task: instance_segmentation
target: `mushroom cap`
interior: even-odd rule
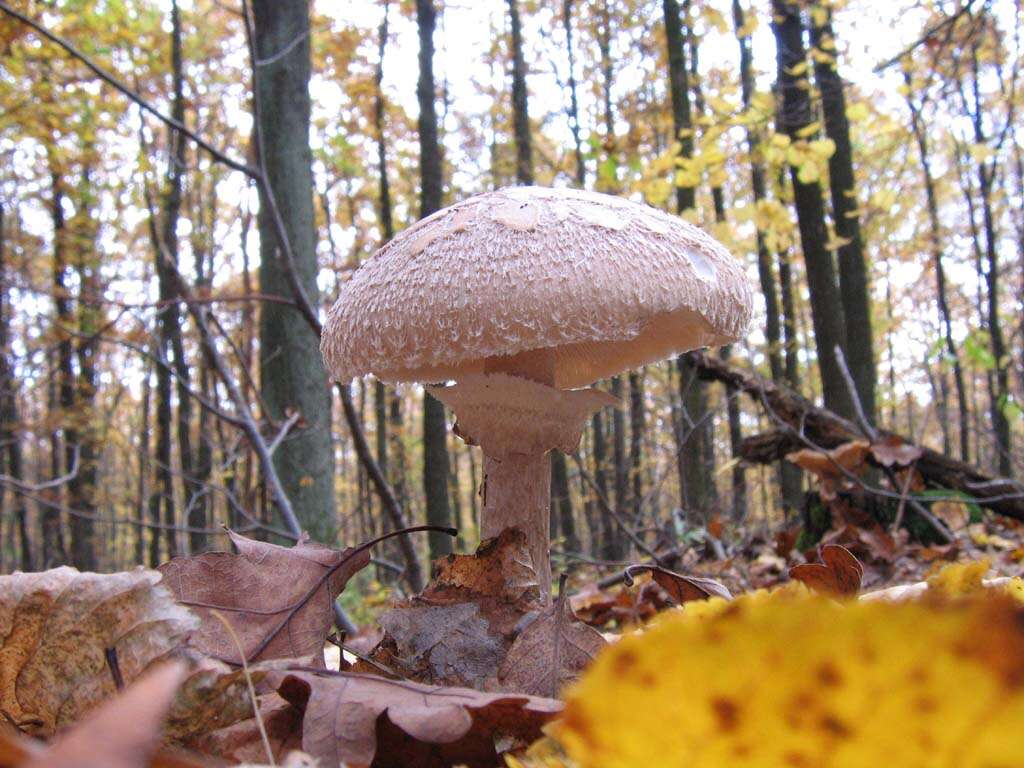
[[[386,381],[441,382],[485,371],[485,360],[540,351],[550,360],[549,383],[558,388],[572,388],[688,350],[732,342],[744,336],[752,315],[752,290],[740,265],[715,239],[676,216],[617,197],[580,190],[514,186],[469,198],[418,221],[381,248],[345,282],[325,324],[321,347],[328,370],[341,382],[370,373]]]

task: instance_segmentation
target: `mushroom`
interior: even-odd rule
[[[456,434],[484,451],[484,477],[480,537],[495,537],[508,527],[523,532],[543,599],[550,600],[549,530],[550,450],[576,451],[586,419],[598,409],[617,402],[608,393],[585,387],[598,379],[688,350],[733,342],[744,335],[752,313],[752,292],[741,267],[717,241],[674,215],[619,198],[581,190],[514,187],[475,196],[426,217],[394,238],[354,272],[328,315],[321,346],[328,371],[341,382],[370,373],[387,382],[445,382],[428,390],[456,412]]]

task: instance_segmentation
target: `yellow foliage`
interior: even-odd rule
[[[697,768],[812,766],[816,768],[864,768],[868,766],[995,768],[1020,765],[1024,741],[1024,614],[1012,601],[990,592],[957,599],[934,597],[913,603],[857,602],[843,604],[793,591],[745,596],[731,603],[710,601],[667,614],[643,634],[628,636],[608,648],[568,694],[566,712],[550,731],[579,768],[631,768],[638,766]],[[983,564],[945,574],[942,582],[955,593],[980,580]]]
[[[977,593],[984,589],[983,578],[990,568],[991,564],[989,559],[985,558],[974,562],[948,565],[927,579],[929,590],[937,592],[945,596],[955,598]]]

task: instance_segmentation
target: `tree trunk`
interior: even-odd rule
[[[594,478],[598,494],[603,496],[605,503],[598,503],[601,513],[601,558],[608,560],[617,560],[623,557],[622,539],[609,512],[611,501],[609,490],[607,467],[608,451],[604,415],[596,412],[591,418],[593,442]]]
[[[643,440],[645,428],[644,389],[643,373],[632,371],[628,374],[629,392],[629,406],[630,428],[629,455],[631,489],[630,502],[630,512],[634,528],[640,526],[643,497]]]
[[[526,80],[526,67],[523,55],[521,27],[517,0],[507,0],[509,11],[511,32],[513,120],[516,150],[516,158],[517,180],[519,184],[533,184],[532,146],[530,136],[528,104],[528,94]]]
[[[313,307],[318,303],[316,240],[310,146],[310,101],[308,89],[310,75],[309,0],[282,3],[275,0],[253,0],[256,57],[265,62],[255,70],[256,96],[259,106],[259,144],[272,195],[261,194],[259,225],[261,250],[260,287],[263,294],[292,297],[287,269],[294,268],[295,278]],[[260,320],[260,363],[262,395],[271,421],[280,422],[296,411],[302,420],[274,454],[274,464],[301,525],[318,541],[333,541],[336,530],[333,481],[334,457],[331,436],[331,400],[316,334],[296,308],[283,304],[269,302],[262,304]],[[294,252],[294,263],[290,268],[278,246],[273,220],[275,204]]]
[[[959,441],[960,460],[970,463],[969,436],[970,432],[966,388],[959,356],[952,334],[952,321],[947,295],[945,270],[943,258],[942,231],[938,208],[938,200],[935,181],[931,167],[930,149],[920,110],[913,101],[910,89],[911,83],[908,75],[904,77],[907,87],[907,102],[911,115],[911,124],[919,152],[926,196],[929,225],[929,239],[936,283],[936,294],[939,318],[949,362],[952,366],[958,406]]]
[[[877,375],[874,361],[869,271],[864,256],[860,229],[849,125],[847,117],[843,82],[837,69],[835,38],[831,21],[831,9],[820,2],[811,11],[811,19],[822,23],[811,23],[811,43],[817,51],[813,58],[815,78],[820,95],[826,135],[835,143],[835,151],[828,160],[834,231],[841,241],[837,249],[840,294],[846,326],[846,352],[848,366],[865,415],[872,423],[876,417],[875,391]]]
[[[433,0],[416,0],[419,41],[419,76],[417,90],[419,106],[418,128],[420,149],[420,181],[421,185],[420,216],[424,218],[442,207],[442,169],[435,100],[435,88],[433,68],[434,43],[433,39],[436,17]],[[449,461],[447,450],[445,411],[443,405],[430,394],[425,392],[423,406],[423,480],[426,502],[426,520],[431,525],[450,526],[451,518],[448,483]],[[432,531],[429,535],[429,549],[431,560],[449,553],[452,549],[451,537]]]
[[[770,251],[763,231],[759,228],[756,234],[758,271],[759,281],[766,307],[765,332],[769,368],[773,380],[781,380],[783,375],[779,307],[774,273]],[[755,85],[752,68],[753,57],[750,36],[745,29],[745,15],[739,0],[732,0],[733,19],[740,51],[740,79],[742,102],[745,110],[750,107]],[[757,158],[761,136],[751,124],[746,131],[748,150],[750,156],[752,192],[755,205],[767,198],[765,174],[764,168]]]
[[[97,570],[95,533],[96,495],[100,450],[97,440],[96,385],[97,379],[95,357],[98,345],[96,335],[100,329],[100,311],[94,299],[100,295],[98,256],[96,252],[98,225],[93,217],[93,204],[88,167],[82,170],[81,186],[70,231],[75,257],[75,268],[79,290],[77,329],[80,339],[74,347],[78,373],[71,394],[71,407],[65,411],[65,417],[75,437],[68,436],[68,444],[78,450],[78,471],[68,484],[70,506],[76,513],[72,515],[70,528],[72,563],[80,570]]]
[[[10,356],[10,334],[11,314],[7,291],[12,282],[8,273],[4,223],[5,211],[0,199],[0,445],[4,446],[7,462],[7,474],[16,480],[24,480],[19,407],[17,397],[18,388],[13,362]],[[32,571],[34,561],[28,527],[28,513],[25,496],[12,487],[11,492],[13,515],[12,523],[17,527],[19,542],[19,568],[24,571]]]
[[[807,274],[815,341],[825,403],[828,408],[850,418],[854,411],[834,350],[838,347],[846,353],[846,339],[841,299],[831,254],[827,247],[827,233],[820,184],[816,181],[808,183],[801,180],[796,167],[790,166],[790,174]],[[772,0],[773,17],[772,28],[777,42],[777,87],[781,97],[777,120],[779,131],[786,134],[795,142],[809,137],[801,135],[812,122],[808,82],[794,73],[807,66],[802,34],[799,5],[785,0]]]
[[[585,186],[586,170],[582,144],[578,102],[577,83],[575,75],[575,61],[572,28],[572,10],[573,0],[563,0],[562,13],[562,23],[566,39],[566,46],[568,62],[568,80],[570,92],[570,99],[568,111],[570,130],[574,141],[575,177],[576,185],[581,189]]]

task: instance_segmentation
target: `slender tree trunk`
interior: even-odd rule
[[[780,381],[783,375],[781,348],[780,319],[776,285],[771,256],[764,233],[759,227],[756,234],[759,281],[766,307],[765,332],[769,369],[773,380]],[[752,64],[753,58],[750,36],[746,29],[745,14],[739,0],[732,0],[733,19],[740,51],[740,80],[743,109],[749,109],[754,91],[754,81]],[[761,136],[753,126],[748,126],[746,133],[748,149],[751,160],[751,182],[755,205],[767,199],[765,171],[758,157]]]
[[[820,23],[811,23],[811,42],[817,52],[813,58],[815,78],[820,95],[826,135],[834,142],[836,150],[829,159],[830,188],[835,232],[841,241],[837,249],[840,294],[846,326],[846,349],[847,361],[864,412],[869,420],[875,420],[875,394],[877,374],[874,361],[869,271],[865,260],[860,229],[849,124],[847,117],[843,82],[837,69],[835,38],[831,21],[831,8],[819,2],[812,10],[810,18]]]
[[[433,39],[436,20],[436,11],[432,0],[417,0],[416,4],[419,39],[419,77],[417,89],[419,108],[418,128],[420,149],[420,216],[424,218],[442,207],[442,169],[435,99],[435,85],[433,69],[434,44]],[[424,393],[423,409],[423,480],[426,502],[426,519],[429,524],[447,526],[451,524],[451,516],[448,483],[449,465],[446,434],[446,419],[443,405],[428,393]],[[429,536],[429,549],[431,560],[451,552],[451,537],[431,532]]]
[[[808,183],[801,180],[797,168],[791,166],[790,173],[807,274],[815,341],[825,404],[829,409],[852,419],[853,409],[836,356],[836,348],[846,351],[846,339],[842,305],[831,254],[828,249],[825,215],[820,186],[817,181]],[[773,21],[772,26],[777,45],[777,86],[781,97],[778,115],[779,131],[788,135],[793,142],[808,138],[805,130],[812,122],[808,84],[795,73],[807,65],[798,3],[782,0],[772,0]]]
[[[384,61],[388,38],[390,2],[385,1],[383,17],[378,30],[378,59],[375,77],[374,124],[377,148],[378,193],[379,218],[381,226],[382,242],[388,242],[394,237],[394,230],[390,187],[387,169],[387,145],[385,133],[385,104],[383,88]],[[374,409],[375,413],[377,462],[383,475],[393,483],[389,473],[388,396],[387,389],[382,381],[376,380],[374,388]],[[387,516],[382,514],[382,519],[386,526]]]
[[[911,123],[919,153],[926,196],[929,224],[929,239],[936,283],[936,294],[940,325],[945,343],[947,360],[952,366],[958,406],[959,441],[960,459],[966,463],[970,463],[969,434],[970,436],[968,404],[962,366],[952,334],[952,320],[948,301],[942,242],[942,229],[939,215],[936,185],[931,166],[930,149],[920,110],[911,99],[909,76],[905,76],[905,81],[908,87],[907,102],[912,118]]]
[[[634,526],[639,527],[641,519],[643,496],[643,440],[645,429],[645,417],[643,372],[632,371],[628,374],[630,431],[629,454],[631,489],[631,506],[630,511]]]
[[[523,54],[521,26],[517,0],[507,0],[509,10],[511,33],[513,118],[516,148],[517,179],[520,184],[533,184],[532,144],[530,140],[530,133],[526,76],[526,67]]]
[[[578,187],[582,189],[585,185],[586,171],[582,144],[578,102],[577,83],[575,75],[575,60],[573,40],[572,15],[573,0],[563,0],[561,19],[566,39],[566,47],[568,62],[568,80],[570,92],[570,99],[568,113],[570,130],[573,137],[575,166],[575,181]]]
[[[96,497],[100,451],[97,441],[97,418],[95,398],[97,377],[95,356],[98,344],[95,335],[99,330],[99,309],[94,298],[101,295],[96,248],[97,225],[92,217],[93,205],[89,168],[83,169],[75,215],[70,224],[79,292],[77,327],[80,340],[73,346],[78,373],[71,395],[72,406],[64,414],[74,432],[75,440],[68,438],[70,445],[77,445],[79,469],[68,484],[70,507],[78,513],[72,516],[70,529],[72,562],[80,570],[95,570],[97,566],[94,517],[97,510]]]
[[[689,420],[689,426],[677,432],[678,465],[680,474],[681,504],[686,511],[709,506],[715,497],[714,486],[708,471],[713,465],[713,421],[708,417],[706,383],[698,380],[685,353],[676,360],[681,376],[681,401],[684,413],[683,424]],[[663,10],[668,52],[669,84],[674,132],[680,147],[679,157],[690,158],[693,152],[690,74],[687,65],[684,32],[677,0],[663,0]],[[676,186],[676,206],[678,214],[695,207],[695,191],[693,187]]]
[[[8,475],[17,480],[23,480],[23,460],[20,430],[20,416],[17,395],[18,388],[10,348],[11,307],[8,298],[8,287],[11,283],[9,278],[5,236],[5,211],[0,199],[0,442],[6,454]],[[31,541],[28,530],[28,513],[25,496],[11,488],[13,517],[12,522],[17,527],[19,542],[19,568],[24,571],[34,570]]]
[[[141,383],[142,390],[141,405],[141,421],[138,442],[138,469],[136,503],[136,513],[141,521],[145,521],[149,494],[150,460],[150,443],[151,379],[151,366],[146,365]],[[155,537],[157,532],[140,525],[136,530],[136,538],[134,554],[134,562],[142,566],[146,561],[146,544],[147,532]]]
[[[48,569],[65,564],[67,560],[61,510],[64,506],[65,489],[61,487],[54,489],[49,489],[43,493],[40,505],[42,512],[42,569]],[[60,344],[57,349],[47,355],[47,363],[49,374],[49,381],[47,387],[47,416],[51,426],[49,435],[50,471],[51,476],[56,477],[63,475],[63,458],[64,454],[59,426],[60,394],[62,371],[60,364]],[[55,226],[54,237],[54,250],[57,251],[57,241],[59,229]],[[62,300],[54,287],[55,305],[59,305]],[[58,202],[59,198],[55,196],[54,202]],[[54,278],[58,277],[55,269]],[[56,226],[57,217],[53,219]]]
[[[312,162],[309,140],[310,124],[310,29],[308,0],[281,3],[276,0],[253,0],[256,56],[265,62],[255,70],[255,94],[259,104],[259,143],[274,200],[261,194],[259,221],[261,251],[260,288],[264,294],[291,297],[288,270],[294,267],[296,279],[314,308],[318,304],[316,233],[314,220]],[[260,318],[260,356],[261,388],[269,419],[280,423],[292,412],[301,413],[301,422],[275,452],[274,464],[301,525],[317,540],[333,541],[336,531],[333,479],[334,457],[331,436],[331,402],[317,337],[298,310],[285,304],[263,303]],[[275,203],[294,253],[294,264],[289,267],[275,237],[273,219]]]
[[[601,558],[608,560],[618,560],[624,556],[621,536],[607,508],[612,503],[609,488],[607,468],[608,449],[604,415],[596,412],[592,417],[594,477],[597,490],[607,503],[598,505],[601,509]]]

